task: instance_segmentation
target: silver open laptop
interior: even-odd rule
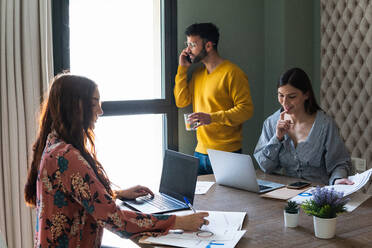
[[[134,200],[127,200],[122,203],[135,210],[145,213],[163,213],[185,209],[189,209],[189,206],[185,204],[184,199],[185,196],[191,203],[193,203],[196,184],[198,173],[198,169],[199,159],[193,156],[170,150],[165,150],[162,173],[160,182],[159,193],[152,197],[147,196],[139,197]]]
[[[250,155],[228,152],[215,150],[211,149],[207,149],[216,181],[219,184],[232,187],[254,192],[261,193],[267,192],[285,186],[285,185],[268,181],[260,180],[257,179],[253,163]]]

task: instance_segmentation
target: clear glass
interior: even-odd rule
[[[137,0],[133,1],[123,0],[72,0],[70,4],[70,65],[72,73],[82,75],[92,79],[99,85],[102,101],[115,100],[125,100],[158,99],[162,98],[161,75],[161,11],[160,0]]]
[[[150,187],[153,191],[158,192],[161,174],[163,157],[163,114],[151,114],[147,115],[133,115],[123,116],[101,117],[98,120],[95,127],[97,156],[106,171],[111,181],[120,188],[127,188],[139,184]]]

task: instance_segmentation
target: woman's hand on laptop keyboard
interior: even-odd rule
[[[154,194],[149,188],[148,188],[144,186],[139,185],[123,190],[119,190],[115,191],[116,197],[116,198],[121,199],[134,199],[138,197],[143,196],[150,194],[153,198]]]
[[[171,229],[181,229],[185,231],[198,231],[203,225],[207,225],[210,223],[209,222],[205,217],[209,216],[208,212],[198,212],[198,213],[182,216],[176,216],[175,224],[174,225]]]

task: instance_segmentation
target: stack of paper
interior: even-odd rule
[[[340,192],[344,192],[344,196],[350,195],[351,194],[361,189],[366,186],[369,187],[370,185],[370,181],[372,173],[372,169],[370,169],[360,174],[358,173],[352,176],[350,176],[347,178],[355,183],[352,185],[337,185],[325,186],[329,188],[334,188],[335,190]],[[366,188],[365,191],[367,190]]]
[[[357,208],[360,205],[371,196],[372,187],[370,186],[371,182],[372,168],[360,174],[356,174],[347,178],[355,183],[352,185],[336,185],[324,186],[327,188],[332,188],[339,192],[343,192],[345,196],[349,196],[350,200],[345,206],[348,212],[350,212]],[[294,197],[289,200],[294,201],[301,204],[305,201],[313,198],[311,191],[315,189],[314,186],[305,192],[301,193]]]
[[[174,233],[170,233],[166,235],[157,237],[149,237],[141,241],[147,243],[169,245],[178,247],[203,248],[207,247],[209,245],[213,246],[213,244],[221,245],[225,248],[230,247],[234,247],[239,241],[246,231],[241,229],[246,213],[244,212],[230,212],[210,211],[206,211],[210,214],[207,218],[209,221],[209,225],[201,227],[201,232],[185,232],[178,234]],[[175,214],[182,215],[193,213],[190,211],[183,211]],[[206,234],[210,233],[210,235],[203,235],[203,231]]]

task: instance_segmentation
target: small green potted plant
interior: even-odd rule
[[[287,204],[284,209],[284,222],[286,227],[297,227],[298,223],[299,211],[299,205],[294,201],[288,201]]]
[[[338,192],[331,188],[322,187],[318,187],[311,192],[313,194],[313,198],[304,202],[301,206],[305,213],[313,216],[314,227],[315,235],[316,237],[326,239],[331,238],[335,235],[336,227],[336,220],[337,215],[346,211],[345,204],[350,200],[344,198],[343,192]]]

